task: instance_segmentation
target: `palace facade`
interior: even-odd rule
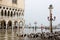
[[[20,27],[24,27],[24,22],[25,24],[24,17],[24,0],[0,0],[0,29],[4,29],[13,28]]]

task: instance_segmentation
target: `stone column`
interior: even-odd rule
[[[8,40],[8,36],[7,31],[6,29],[5,36],[5,40]]]
[[[6,18],[8,15],[8,10],[6,10]]]
[[[12,40],[14,40],[14,30],[13,32],[14,25],[14,21],[12,24]]]
[[[3,17],[5,17],[5,10],[3,10]]]
[[[23,27],[22,30],[23,38],[24,36],[24,25],[21,27]]]
[[[0,29],[1,27],[1,20],[0,22]]]
[[[19,24],[17,24],[17,35],[18,37],[20,33],[19,30]]]
[[[12,21],[12,30],[14,27],[14,23]]]
[[[8,23],[6,21],[6,29],[9,29],[7,27]]]
[[[14,10],[13,13],[12,17],[14,17]]]
[[[11,18],[11,11],[8,12],[10,12],[9,15]]]
[[[1,17],[1,8],[0,10],[0,19]],[[1,19],[0,21],[0,29],[1,27]]]
[[[1,16],[1,8],[0,10],[0,18]]]

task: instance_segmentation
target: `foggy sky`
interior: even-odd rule
[[[50,4],[52,4],[54,8],[52,11],[54,17],[55,16],[56,16],[56,20],[54,22],[53,20],[53,25],[56,25],[60,23],[60,0],[25,0],[25,11],[24,16],[25,20],[25,24],[27,24],[31,23],[33,26],[35,21],[36,21],[38,25],[42,25],[41,24],[45,25],[49,25],[49,20],[48,22],[47,18],[49,15],[49,9],[48,8]]]

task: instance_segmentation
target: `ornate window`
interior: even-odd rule
[[[7,15],[7,11],[5,9],[5,17]]]
[[[24,13],[21,14],[24,16]]]
[[[2,8],[5,9],[5,7]]]
[[[0,5],[0,10],[2,8]]]
[[[13,16],[13,12],[11,10],[11,18]]]
[[[11,11],[11,8],[10,9]]]
[[[18,17],[18,13],[17,11],[17,15]]]
[[[6,8],[7,10],[9,9],[7,8]]]
[[[12,0],[12,3],[17,4],[17,0]]]
[[[15,17],[15,13],[14,11],[14,15]]]
[[[3,16],[3,10],[1,10],[1,16]]]
[[[10,13],[10,12],[9,10],[8,13],[8,17]]]

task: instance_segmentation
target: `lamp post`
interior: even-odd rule
[[[48,21],[50,21],[50,32],[53,33],[52,25],[52,21],[55,21],[55,17],[56,19],[55,15],[52,19],[52,12],[53,6],[51,5],[49,5],[50,16],[48,17]]]
[[[36,30],[37,22],[34,22],[35,26],[34,28],[36,33]]]
[[[43,24],[41,24],[41,33],[43,33]]]

